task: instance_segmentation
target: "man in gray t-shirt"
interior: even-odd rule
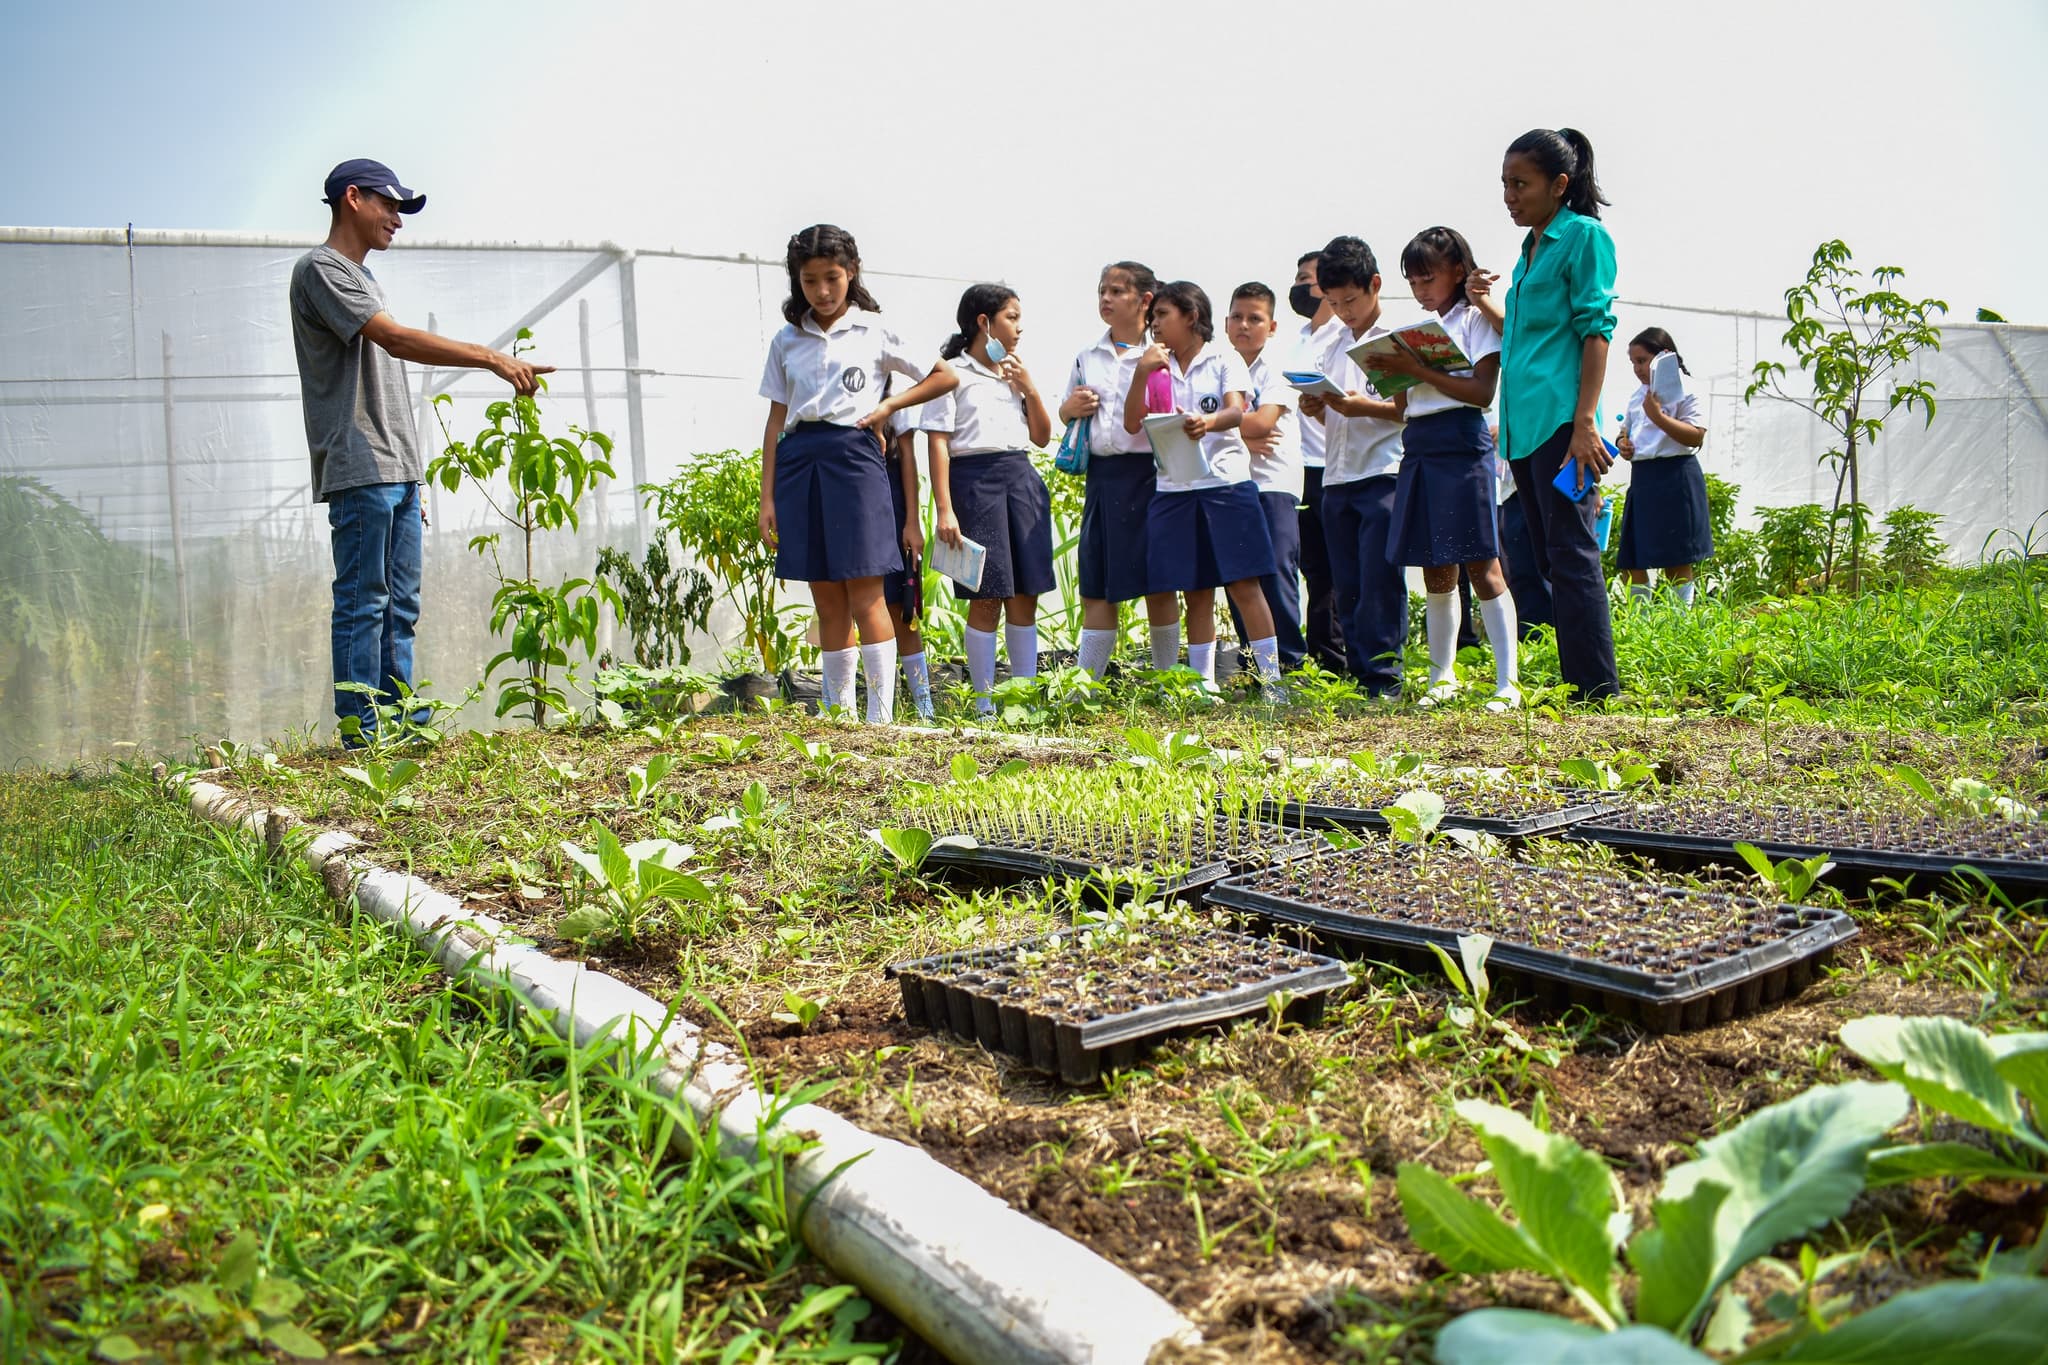
[[[423,466],[403,362],[492,370],[522,395],[535,392],[539,376],[552,371],[488,348],[399,325],[386,309],[382,289],[364,264],[369,252],[388,249],[404,215],[420,211],[426,198],[403,187],[383,164],[358,158],[335,167],[325,182],[325,200],[333,210],[329,238],[295,263],[290,282],[290,307],[310,457],[313,498],[328,505],[334,560],[332,638],[335,708],[345,745],[359,745],[376,724],[367,696],[338,687],[359,682],[393,695],[395,681],[411,687],[414,632],[420,610],[423,509],[419,494]]]

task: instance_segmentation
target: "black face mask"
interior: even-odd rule
[[[1295,314],[1304,318],[1313,318],[1319,309],[1321,300],[1313,296],[1313,284],[1302,282],[1292,286],[1288,295],[1290,306]]]

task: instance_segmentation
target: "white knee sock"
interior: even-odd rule
[[[1213,683],[1215,679],[1215,640],[1202,643],[1190,642],[1187,647],[1189,665],[1206,680]]]
[[[1653,587],[1647,583],[1641,584],[1631,584],[1629,588],[1630,597],[1634,603],[1647,603],[1652,599]]]
[[[926,651],[920,649],[917,653],[900,655],[901,667],[917,714],[922,719],[931,720],[934,713]]]
[[[1099,680],[1104,677],[1119,633],[1114,630],[1098,630],[1085,628],[1080,632],[1079,653],[1079,666]]]
[[[1426,628],[1428,652],[1430,661],[1428,683],[1432,687],[1454,679],[1459,626],[1460,602],[1458,594],[1454,591],[1447,593],[1426,593]]]
[[[860,645],[860,655],[868,689],[866,719],[869,724],[882,724],[892,722],[897,663],[896,645],[893,638],[878,643]]]
[[[1152,667],[1159,671],[1169,670],[1177,664],[1180,650],[1181,628],[1179,621],[1165,625],[1151,626],[1150,631],[1150,648]]]
[[[1696,584],[1694,580],[1689,579],[1671,584],[1681,606],[1686,607],[1692,606],[1695,600]]]
[[[995,632],[983,631],[969,626],[964,628],[963,634],[970,684],[977,696],[976,709],[984,714],[993,709],[986,696],[993,689],[997,643]]]
[[[1261,677],[1271,680],[1280,678],[1281,673],[1277,645],[1277,636],[1268,636],[1252,640],[1249,645],[1257,670]]]
[[[1032,678],[1037,676],[1038,660],[1038,639],[1036,625],[1006,625],[1004,631],[1004,646],[1012,678]]]
[[[1517,616],[1512,597],[1505,591],[1491,600],[1479,599],[1478,605],[1489,643],[1495,658],[1497,692],[1504,691],[1518,683]]]
[[[839,706],[851,710],[855,701],[855,680],[860,657],[859,651],[855,646],[835,651],[824,651],[821,656],[821,707]]]

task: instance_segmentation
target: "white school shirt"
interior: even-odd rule
[[[970,352],[963,352],[952,364],[960,382],[953,392],[927,404],[931,416],[919,426],[924,430],[949,434],[950,454],[960,456],[1033,449],[1024,400],[1009,384]]]
[[[1077,356],[1069,376],[1067,395],[1082,387],[1095,391],[1101,403],[1090,426],[1090,456],[1109,456],[1141,452],[1150,458],[1150,445],[1143,433],[1127,433],[1121,416],[1135,365],[1151,342],[1147,335],[1128,348],[1118,349],[1106,329],[1099,340]]]
[[[771,341],[759,394],[771,402],[787,404],[788,427],[802,421],[822,421],[850,427],[873,411],[884,395],[886,374],[894,371],[916,384],[930,371],[912,357],[898,336],[869,311],[850,308],[826,331],[807,310],[800,324],[786,324]]]
[[[1300,434],[1304,423],[1298,411],[1299,394],[1283,377],[1282,346],[1272,341],[1248,367],[1253,387],[1247,395],[1248,411],[1269,407],[1282,408],[1275,431],[1272,454],[1251,453],[1251,475],[1261,492],[1285,493],[1299,500],[1305,488]]]
[[[1184,371],[1177,356],[1169,352],[1166,372],[1172,379],[1174,408],[1182,413],[1212,415],[1223,410],[1226,394],[1237,391],[1248,401],[1254,385],[1248,366],[1232,347],[1212,341],[1206,344]],[[1239,432],[1234,428],[1208,434],[1199,441],[1205,475],[1186,485],[1168,479],[1161,470],[1155,487],[1159,493],[1179,493],[1204,488],[1224,487],[1251,480],[1251,455]]]
[[[1436,320],[1468,359],[1475,363],[1501,351],[1502,337],[1484,313],[1462,300]],[[1423,383],[1408,390],[1407,419],[1412,421],[1421,416],[1475,405],[1464,403],[1445,394],[1431,384]],[[1455,377],[1470,377],[1472,369],[1446,372]]]
[[[1330,409],[1325,412],[1326,448],[1325,487],[1398,473],[1403,451],[1403,423],[1373,417],[1351,418]],[[1366,375],[1347,353],[1349,347],[1388,334],[1390,329],[1376,324],[1355,337],[1349,328],[1339,324],[1317,368],[1341,388],[1369,397],[1379,397]]]
[[[1343,329],[1343,324],[1333,316],[1319,329],[1304,321],[1298,334],[1295,354],[1286,368],[1301,371],[1319,371],[1334,336]],[[1321,468],[1325,463],[1326,429],[1324,423],[1301,416],[1298,421],[1303,463],[1306,467]]]
[[[1683,445],[1649,419],[1643,412],[1643,402],[1649,387],[1641,386],[1628,400],[1626,412],[1629,437],[1634,446],[1634,459],[1640,460],[1678,457],[1695,453],[1695,449]],[[1706,424],[1697,398],[1688,386],[1676,404],[1666,409],[1666,415],[1676,420],[1705,429]]]

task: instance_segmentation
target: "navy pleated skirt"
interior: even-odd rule
[[[900,576],[905,566],[889,491],[889,464],[876,437],[856,428],[820,422],[803,422],[784,433],[777,444],[773,495],[778,527],[776,574],[780,579],[813,582],[836,582],[868,577]]]
[[[907,525],[908,516],[899,457],[892,451],[885,459],[885,470],[890,492],[896,543],[900,550]],[[899,605],[906,599],[906,580],[910,566],[906,560],[903,571],[886,574],[883,579],[884,599],[888,604]]]
[[[1121,603],[1150,593],[1147,547],[1148,514],[1157,483],[1156,466],[1149,452],[1091,457],[1085,477],[1084,505],[1078,551],[1077,577],[1080,594],[1085,598]]]
[[[1617,569],[1649,570],[1697,564],[1714,554],[1705,477],[1696,454],[1631,461],[1616,557]]]
[[[1148,575],[1155,592],[1182,592],[1213,588],[1274,573],[1275,557],[1265,512],[1256,484],[1248,480],[1228,486],[1155,494],[1150,505],[1147,532]]]
[[[1000,599],[1051,592],[1055,585],[1049,491],[1025,451],[1010,451],[953,456],[948,470],[952,508],[964,535],[987,548],[980,589],[971,592],[956,583],[953,591],[958,599]]]
[[[1493,441],[1480,409],[1461,407],[1422,416],[1407,423],[1403,435],[1403,455],[1395,494],[1387,550],[1388,560],[1396,565],[1434,567],[1498,558]]]

